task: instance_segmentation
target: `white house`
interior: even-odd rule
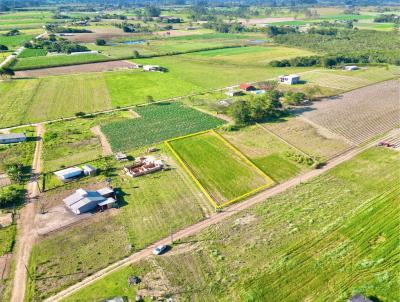
[[[285,75],[279,76],[279,83],[288,84],[290,85],[297,84],[300,82],[300,76],[295,74],[291,75]]]
[[[160,66],[154,65],[144,65],[143,68],[144,71],[150,72],[159,71],[161,70]]]
[[[358,70],[359,68],[359,67],[355,65],[350,65],[352,66],[344,66],[344,69],[347,71],[351,71]]]
[[[10,133],[8,134],[0,134],[0,144],[18,143],[21,142],[26,141],[26,137],[25,134],[21,133]]]

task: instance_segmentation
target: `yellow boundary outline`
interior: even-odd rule
[[[214,130],[207,130],[167,140],[164,142],[167,146],[178,160],[178,161],[200,189],[216,209],[222,208],[243,199],[256,193],[274,184],[274,181],[265,173],[249,159],[239,150],[228,141],[221,135]],[[178,153],[175,150],[170,143],[171,142],[179,140],[190,137],[201,135],[208,133],[212,133],[219,139],[229,148],[242,158],[252,167],[259,173],[267,180],[267,184],[259,187],[233,199],[226,202],[220,205],[217,203],[207,190],[201,183]]]

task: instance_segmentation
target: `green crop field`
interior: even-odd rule
[[[126,281],[129,274],[138,274],[144,281],[139,288],[144,288],[160,277],[168,286],[163,295],[171,294],[173,299],[201,301],[259,301],[271,296],[277,301],[348,301],[350,296],[359,293],[378,301],[394,301],[398,299],[398,283],[396,279],[398,263],[398,249],[399,209],[397,205],[400,197],[397,172],[400,168],[397,152],[381,148],[372,148],[353,159],[316,178],[269,199],[254,208],[236,215],[224,222],[210,228],[198,235],[175,245],[177,253],[149,259],[117,271],[79,291],[63,302],[99,300],[121,293],[133,299],[138,291],[138,287],[128,287]],[[158,272],[155,277],[151,274],[154,270]],[[179,252],[181,243],[183,252]]]
[[[115,210],[106,212],[75,226],[43,238],[34,248],[30,263],[30,267],[37,280],[30,282],[29,297],[40,300],[68,286],[106,266],[168,235],[171,231],[175,231],[199,221],[211,214],[212,208],[193,182],[183,170],[174,161],[173,157],[163,145],[159,145],[160,152],[152,154],[162,157],[171,169],[134,179],[121,173],[124,163],[109,162],[112,166],[111,178],[113,187],[118,188],[119,193],[120,208]],[[72,188],[100,186],[105,184],[105,176],[102,175],[71,185],[67,189],[48,191],[41,201],[45,205],[54,201],[59,203],[62,196],[67,196]],[[131,154],[136,157],[143,155],[142,150]],[[100,167],[99,162],[95,166]]]
[[[33,38],[34,38],[34,35],[33,35],[19,34],[21,35],[11,36],[4,36],[0,35],[0,44],[3,45],[4,45],[11,49],[15,48],[19,48],[17,47],[22,46],[23,43],[29,41]]]
[[[287,153],[301,154],[296,150],[275,137],[259,126],[252,126],[241,129],[240,131],[222,132],[221,133],[228,141],[236,147],[249,158],[265,173],[278,182],[284,181],[308,169],[306,164],[301,164],[296,162],[288,157]]]
[[[22,70],[44,68],[51,67],[72,65],[97,62],[106,61],[110,59],[100,54],[80,54],[78,55],[58,55],[50,56],[34,57],[30,58],[30,57],[18,59],[12,68],[17,71],[18,70]]]
[[[260,171],[246,161],[244,157],[234,150],[216,134],[211,132],[201,134],[170,141],[169,143],[177,154],[181,157],[185,164],[191,171],[217,204],[221,206],[226,203],[263,186],[271,185],[273,181]]]
[[[0,93],[2,96],[2,102],[0,102],[0,126],[4,127],[9,126],[71,116],[78,112],[91,112],[103,110],[111,108],[110,101],[105,81],[102,74],[82,74],[84,75],[61,76],[36,79],[22,79],[0,82]]]
[[[137,107],[135,110],[141,117],[136,119],[110,123],[102,126],[101,128],[111,145],[114,151],[132,149],[157,143],[172,138],[214,128],[224,124],[224,121],[214,117],[178,103],[160,103],[143,107]]]
[[[47,52],[46,50],[42,49],[33,49],[25,48],[18,56],[18,58],[28,58],[33,57],[46,56]]]

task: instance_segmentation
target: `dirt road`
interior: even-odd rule
[[[38,140],[36,144],[35,152],[32,167],[32,175],[27,187],[27,205],[21,210],[19,219],[17,223],[17,234],[15,251],[16,263],[16,267],[13,286],[11,302],[23,302],[26,289],[27,275],[27,271],[25,265],[27,266],[32,248],[37,236],[33,226],[35,215],[35,210],[34,201],[39,194],[37,183],[37,177],[41,170],[42,139],[44,132],[44,125],[37,125],[36,129]]]
[[[283,192],[288,189],[296,186],[320,175],[342,163],[352,158],[363,151],[377,144],[375,141],[365,146],[351,150],[333,159],[322,168],[314,170],[285,182],[270,189],[262,192],[242,202],[231,206],[224,209],[223,212],[217,213],[202,221],[179,231],[173,234],[174,240],[179,240],[198,233],[212,225],[220,222],[237,213],[264,201],[268,198]],[[78,283],[45,300],[45,302],[55,301],[59,301],[66,297],[91,284],[111,273],[130,264],[140,261],[152,255],[152,251],[156,246],[164,244],[170,244],[170,237],[167,237],[132,255],[113,264],[97,272]]]

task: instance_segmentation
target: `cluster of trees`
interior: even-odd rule
[[[112,19],[127,20],[127,16],[126,15],[118,14],[112,14],[106,13],[108,14],[100,14],[98,17],[101,19]]]
[[[6,36],[16,36],[21,34],[21,32],[20,31],[16,29],[13,29],[1,35]]]
[[[237,22],[229,23],[221,21],[217,21],[215,22],[208,22],[204,24],[204,28],[211,29],[221,33],[240,33],[245,31],[246,29],[243,25]]]
[[[14,205],[20,204],[24,200],[25,194],[26,191],[21,186],[17,185],[11,185],[0,189],[0,207],[4,207]]]
[[[33,42],[26,42],[23,47],[34,49],[44,49],[49,52],[67,53],[89,51],[89,49],[85,46],[57,37],[54,35],[49,35],[49,39],[38,39]]]
[[[354,22],[358,22],[358,20],[343,20],[330,22],[326,20],[323,21],[314,23],[314,25],[321,27],[327,27],[331,28],[335,27],[351,29],[354,28]]]
[[[297,31],[299,30],[293,27],[274,26],[267,26],[266,28],[266,32],[268,36],[273,37],[280,35],[284,35],[286,34],[299,32]]]
[[[47,24],[46,23],[45,28],[48,32],[57,33],[91,33],[92,31],[86,29],[78,28],[73,28],[60,26],[56,24]]]
[[[8,49],[8,47],[6,45],[0,44],[0,52],[7,51]]]
[[[153,31],[147,26],[143,26],[142,24],[138,23],[130,23],[124,22],[122,23],[114,23],[113,25],[116,27],[121,28],[124,32],[137,33],[149,33]]]
[[[395,14],[384,14],[379,16],[374,19],[374,22],[379,23],[393,23],[400,24],[400,16]]]
[[[319,61],[317,57],[297,58],[290,60],[283,60],[279,62],[270,62],[276,66],[310,66],[315,65],[332,66],[344,63],[386,63],[400,65],[400,40],[397,32],[381,32],[365,30],[355,30],[341,29],[339,30],[335,28],[323,34],[318,30],[305,33],[296,32],[276,35],[274,39],[276,43],[296,47],[310,49],[310,50],[328,54],[319,58]]]

